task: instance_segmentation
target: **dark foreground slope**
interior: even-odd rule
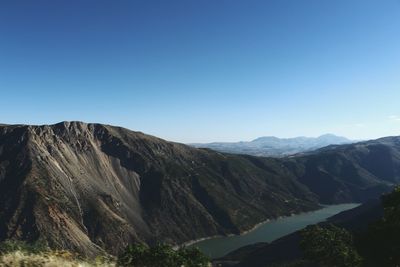
[[[359,202],[377,196],[399,181],[399,138],[387,139],[353,145],[334,147],[304,156],[284,159],[260,158],[249,156],[227,155],[208,150],[196,149],[180,144],[168,142],[151,136],[121,128],[97,124],[88,124],[77,122],[66,122],[48,126],[0,126],[0,240],[11,238],[32,241],[45,240],[53,247],[75,250],[88,255],[93,255],[103,250],[116,254],[129,242],[140,241],[151,244],[158,241],[176,244],[199,238],[218,234],[239,233],[266,219],[317,208],[319,203]]]
[[[304,155],[284,159],[284,165],[295,173],[296,177],[312,191],[318,194],[321,202],[328,203],[344,201],[350,197],[365,202],[367,198],[371,199],[359,207],[352,210],[346,211],[332,217],[328,221],[355,232],[363,231],[367,228],[368,224],[382,217],[383,210],[379,199],[373,196],[383,188],[400,182],[400,137],[387,137],[380,139],[349,145],[327,147]],[[299,231],[279,239],[270,244],[260,243],[244,247],[233,252],[218,261],[224,262],[223,266],[253,267],[270,265],[302,258],[302,253],[299,247],[300,238]]]
[[[302,250],[300,249],[301,235],[299,230],[293,233],[276,240],[270,243],[258,243],[243,247],[230,253],[224,257],[215,261],[215,262],[224,267],[232,266],[237,267],[254,267],[277,266],[286,266],[285,263],[301,260],[304,256]],[[383,214],[383,208],[379,199],[375,199],[370,201],[369,201],[358,207],[338,214],[328,219],[327,222],[320,223],[320,225],[324,225],[331,223],[349,230],[356,233],[359,233],[366,230],[370,224],[379,220]]]
[[[104,249],[111,253],[116,253],[129,242],[138,241],[149,243],[160,241],[177,243],[217,234],[238,233],[267,218],[317,208],[317,197],[291,175],[280,172],[279,163],[272,160],[267,168],[261,168],[245,157],[225,155],[210,151],[192,148],[121,128],[96,124],[87,124],[76,122],[67,122],[49,126],[0,126],[0,240],[11,238],[33,241],[39,239],[47,241],[53,247],[76,250],[87,255],[93,255]]]

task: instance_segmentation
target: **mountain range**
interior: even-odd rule
[[[11,239],[46,242],[52,247],[76,251],[87,256],[94,256],[104,252],[116,255],[129,243],[140,242],[151,244],[159,242],[178,244],[197,239],[217,235],[238,234],[265,220],[319,208],[321,204],[365,201],[389,190],[400,181],[400,137],[391,137],[348,145],[332,146],[296,156],[281,158],[271,158],[242,155],[226,154],[207,149],[198,149],[182,144],[170,142],[138,132],[115,126],[77,122],[64,122],[53,125],[0,125],[0,240]]]
[[[208,148],[222,152],[238,154],[247,154],[257,156],[266,156],[281,157],[318,149],[327,146],[332,145],[349,144],[355,142],[344,137],[338,136],[331,134],[326,134],[315,138],[311,137],[280,138],[271,136],[260,137],[251,141],[243,142],[245,141],[237,142],[224,142],[202,143],[194,143],[189,145],[199,148]]]

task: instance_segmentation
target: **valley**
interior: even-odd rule
[[[54,248],[71,250],[89,257],[105,252],[116,256],[128,243],[139,242],[151,245],[161,241],[176,246],[192,240],[213,236],[244,233],[265,220],[318,209],[323,205],[364,202],[388,191],[400,181],[400,138],[392,137],[346,145],[332,146],[297,156],[280,159],[219,153],[208,149],[198,149],[114,126],[76,122],[64,122],[54,125],[0,125],[0,240],[10,239],[45,242]]]
[[[213,259],[222,257],[233,251],[242,247],[262,242],[265,243],[269,243],[277,239],[301,229],[309,225],[319,223],[326,220],[326,219],[343,211],[350,210],[360,205],[352,202],[351,204],[341,204],[326,206],[321,209],[314,211],[302,213],[295,215],[270,220],[259,225],[254,229],[240,235],[236,235],[225,237],[217,237],[198,242],[191,245],[193,247],[198,247],[204,254]]]

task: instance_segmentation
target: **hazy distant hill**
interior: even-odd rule
[[[274,136],[261,137],[249,142],[224,142],[206,143],[202,144],[200,143],[190,144],[193,146],[199,148],[209,148],[217,151],[231,153],[242,154],[246,154],[258,156],[269,156],[280,157],[313,150],[321,148],[330,145],[348,144],[354,142],[349,139],[331,134],[326,134],[315,138],[311,137],[280,138],[272,137]]]
[[[359,202],[379,195],[400,181],[400,138],[396,137],[349,145],[329,147],[305,155],[281,159],[219,153],[208,149],[198,149],[118,127],[77,122],[65,122],[54,125],[37,126],[19,125],[0,125],[0,239],[45,240],[51,247],[75,250],[87,255],[94,255],[103,249],[115,255],[132,240],[148,243],[165,242],[176,244],[203,237],[221,234],[239,233],[266,219],[317,208],[319,203]]]

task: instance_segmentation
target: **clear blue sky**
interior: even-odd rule
[[[373,138],[388,135],[400,135],[400,0],[131,0],[121,1],[87,0],[83,1],[49,0],[1,0],[0,5],[0,123],[50,124],[64,120],[76,120],[114,124],[181,142],[198,142],[246,140],[266,135],[285,137],[302,135],[315,136],[328,132],[359,139]]]

